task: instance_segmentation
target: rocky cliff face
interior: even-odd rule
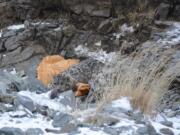
[[[156,8],[158,6],[157,5],[161,4],[157,9],[157,18],[161,18],[165,19],[169,16],[174,16],[177,20],[179,17],[179,1],[163,1],[166,2],[162,4],[161,5],[162,1],[154,0],[149,1],[145,0],[144,0],[140,2],[138,0],[134,1],[130,1],[104,0],[98,0],[94,1],[84,0],[83,1],[79,0],[59,0],[61,1],[55,0],[51,0],[45,1],[41,0],[35,1],[37,0],[1,0],[0,3],[1,11],[0,9],[1,22],[0,27],[2,27],[8,24],[12,24],[15,21],[20,21],[20,22],[24,21],[28,19],[40,18],[51,18],[55,12],[56,16],[55,14],[56,18],[60,12],[60,14],[65,14],[63,11],[69,12],[67,14],[74,14],[76,19],[80,17],[81,16],[85,16],[105,18],[117,16],[123,14],[128,14],[128,11],[141,10],[140,8]],[[164,14],[163,10],[165,10]],[[137,7],[139,7],[139,8],[138,10]],[[131,6],[130,10],[129,9]]]

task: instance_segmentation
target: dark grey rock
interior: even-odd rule
[[[161,130],[160,128],[160,132],[165,135],[174,135],[174,132],[168,128],[162,128]]]
[[[53,116],[53,120],[52,125],[55,127],[61,127],[66,126],[64,125],[68,123],[74,118],[70,115],[65,113],[56,113],[54,117]]]
[[[117,130],[119,134],[125,132],[129,131],[133,131],[134,133],[134,130],[132,126],[123,126],[121,127],[117,128],[119,129],[115,129]]]
[[[170,118],[175,117],[176,116],[176,112],[175,111],[171,111],[167,113],[166,112],[166,116]]]
[[[44,131],[43,133],[42,129],[38,128],[31,128],[26,130],[26,135],[44,135]]]
[[[157,134],[156,131],[152,125],[147,125],[144,127],[139,127],[136,132],[137,135],[156,135]]]
[[[23,82],[22,78],[21,78],[16,75],[14,75],[5,71],[0,71],[0,77],[1,75],[0,80],[0,82],[1,86],[0,86],[1,88],[0,93],[3,94],[13,94],[11,93],[16,92],[20,91],[21,87],[20,88],[20,83],[24,83]]]
[[[142,113],[138,112],[139,113],[132,113],[132,114],[131,118],[136,121],[136,123],[140,124],[144,122],[143,119],[144,121],[144,117]]]
[[[180,116],[180,110],[176,110],[176,116]]]
[[[86,123],[92,124],[98,126],[102,126],[106,125],[110,126],[114,125],[119,122],[119,119],[115,118],[111,116],[109,116],[106,114],[98,114],[95,116],[87,118]]]
[[[49,110],[50,111],[48,107],[39,105],[37,103],[36,108],[36,112],[37,112],[45,116],[52,116],[49,114]]]
[[[156,19],[165,20],[168,18],[169,8],[170,10],[170,5],[165,3],[161,3],[158,8],[156,12]]]
[[[69,123],[67,124],[61,128],[60,133],[71,133],[74,132],[72,133],[77,132],[77,125],[76,125],[72,123]]]
[[[112,31],[112,26],[113,28],[112,23],[113,22],[109,19],[106,20],[101,22],[101,23],[98,28],[98,32],[103,33],[101,34],[106,34]]]
[[[109,127],[105,127],[103,130],[104,132],[109,134],[112,135],[119,135],[117,131],[116,130],[116,129]]]
[[[20,105],[21,105],[29,110],[29,111],[34,112],[36,110],[36,106],[34,102],[32,101],[33,100],[28,97],[19,95],[18,95],[16,99],[16,103]]]
[[[178,18],[179,18],[180,10],[180,5],[176,5],[173,15],[174,16]]]
[[[70,108],[75,108],[76,104],[76,99],[74,94],[72,90],[69,91],[61,93],[61,96],[64,98],[61,98],[59,102],[64,105],[67,106],[72,107]]]
[[[114,108],[111,104],[104,106],[102,110],[102,112],[110,114],[115,114],[113,115],[117,116],[122,113],[123,114],[129,114],[130,111],[123,108],[119,107]],[[133,113],[134,112],[130,113],[133,114]]]
[[[0,135],[25,135],[25,134],[21,129],[17,128],[7,127],[3,127],[5,128],[1,128],[0,131]]]
[[[160,123],[168,127],[173,127],[173,123],[169,121],[163,121]]]

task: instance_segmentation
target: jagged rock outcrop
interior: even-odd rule
[[[90,21],[90,20],[87,16],[91,17],[95,17],[97,19],[93,19],[94,24],[96,22],[95,21],[111,17],[113,17],[121,15],[125,15],[125,16],[130,12],[131,12],[138,7],[142,8],[142,6],[146,9],[148,9],[148,7],[153,7],[154,9],[163,1],[157,0],[147,0],[141,1],[141,3],[137,0],[132,0],[128,1],[124,0],[118,1],[120,0],[64,0],[46,0],[48,1],[40,0],[1,0],[0,3],[0,17],[1,19],[0,28],[11,24],[15,22],[20,22],[24,21],[28,19],[43,18],[51,18],[53,15],[54,17],[53,13],[57,13],[56,18],[58,18],[59,11],[62,11],[62,16],[66,16],[66,14],[75,14],[74,18],[75,20]],[[168,12],[168,16],[174,16],[177,18],[179,14],[179,2],[178,0],[176,1],[165,1],[167,4],[166,9],[164,6],[160,5],[157,11],[157,18],[161,18],[161,10],[165,9],[166,11],[164,12]],[[130,5],[131,6],[131,10],[129,10]]]

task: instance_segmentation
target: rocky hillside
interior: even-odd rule
[[[62,0],[0,0],[0,105],[0,135],[52,135],[57,134],[80,135],[90,135],[94,134],[107,135],[180,135],[180,21],[180,0]],[[42,84],[37,78],[37,67],[43,58],[49,55],[60,55],[67,59],[71,58],[80,60],[79,64],[75,65],[53,78],[53,82],[47,87]],[[89,84],[91,88],[88,94],[80,97],[75,97],[74,90],[74,85],[79,82]]]

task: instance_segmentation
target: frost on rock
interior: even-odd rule
[[[103,63],[112,62],[115,58],[116,54],[115,56],[115,52],[107,53],[107,52],[102,50],[102,49],[99,51],[92,51],[88,49],[90,48],[84,47],[81,45],[79,45],[76,49],[75,47],[75,52],[78,56],[85,57],[90,57],[102,62]],[[99,42],[98,44],[100,44]]]
[[[180,43],[180,23],[178,22],[174,23],[173,23],[171,27],[168,28],[166,32],[160,33],[161,36],[159,40],[157,41],[159,44],[164,46],[165,45],[174,45],[174,46]]]
[[[150,119],[150,120],[152,124],[156,130],[157,131],[160,133],[160,129],[165,128],[167,128],[166,126],[161,124],[162,121],[168,121],[173,123],[173,127],[168,127],[170,129],[174,132],[175,135],[178,134],[176,135],[180,134],[180,129],[179,131],[180,127],[180,117],[167,118],[167,117],[162,114],[160,114],[162,115],[158,114],[155,119]]]
[[[9,30],[15,30],[24,29],[25,27],[25,25],[24,24],[20,24],[18,25],[13,25],[6,28]]]
[[[82,132],[77,135],[110,135],[102,131],[94,131],[88,128],[79,128],[79,131]]]
[[[129,33],[133,33],[134,31],[134,30],[133,26],[128,26],[127,24],[123,24],[120,28],[121,32],[124,34]]]
[[[113,33],[113,35],[116,39],[120,39],[120,38],[125,36],[130,33],[133,33],[134,31],[134,30],[133,26],[128,26],[126,23],[124,24],[123,25],[119,27],[120,32],[117,33]]]
[[[58,99],[51,100],[49,97],[49,94],[50,92],[45,93],[41,94],[37,94],[33,92],[27,91],[22,91],[18,93],[20,94],[18,95],[25,96],[26,96],[33,100],[35,104],[41,105],[42,106],[46,106],[50,109],[58,111],[63,112],[71,111],[72,108],[70,106],[66,106],[60,103],[59,104],[59,99],[60,99],[64,98],[60,96]]]
[[[129,99],[127,97],[123,97],[123,98],[116,100],[112,102],[112,107],[117,108],[121,108],[128,111],[128,110],[132,110],[132,107],[131,107]]]
[[[34,117],[33,118],[31,117],[15,118],[11,119],[13,118],[9,115],[11,114],[5,113],[0,116],[1,125],[0,123],[0,128],[6,127],[6,126],[10,127],[21,128],[23,130],[27,130],[29,128],[40,128],[44,130],[46,129],[44,128],[51,128],[49,127],[53,128],[51,124],[52,121],[50,121],[46,120],[43,116],[38,114]]]

